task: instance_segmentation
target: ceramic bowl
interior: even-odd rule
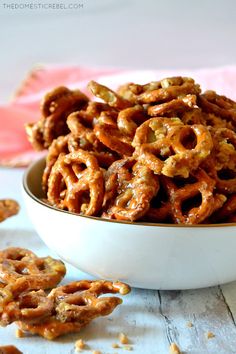
[[[34,225],[37,232],[44,242],[64,260],[85,272],[100,278],[115,280],[119,279],[135,287],[151,289],[187,289],[211,286],[236,280],[236,224],[199,225],[191,226],[164,224],[140,223],[132,223],[106,220],[99,218],[78,215],[51,207],[40,200],[43,196],[41,185],[41,179],[46,160],[42,159],[31,165],[25,173],[23,181],[23,192],[28,214]]]

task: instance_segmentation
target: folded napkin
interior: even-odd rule
[[[27,140],[24,128],[25,123],[33,122],[38,120],[40,116],[39,105],[41,99],[46,92],[57,86],[64,85],[72,89],[78,88],[87,94],[86,88],[87,84],[91,79],[115,89],[120,85],[126,82],[133,82],[142,84],[170,76],[189,76],[195,79],[196,82],[200,84],[203,90],[210,89],[236,100],[236,66],[230,66],[218,68],[191,70],[132,70],[110,69],[98,69],[75,66],[47,65],[47,66],[33,69],[28,76],[20,86],[11,102],[5,105],[0,105],[0,165],[17,166],[25,166],[34,159],[39,157],[42,153],[37,153],[33,151],[31,146]]]

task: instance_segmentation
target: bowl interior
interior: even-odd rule
[[[46,165],[46,162],[44,157],[36,162],[33,163],[27,170],[24,176],[24,180],[23,181],[24,187],[29,194],[33,197],[35,197],[38,199],[45,198],[45,194],[43,193],[42,186],[42,177],[44,169]]]

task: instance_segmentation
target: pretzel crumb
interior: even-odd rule
[[[216,337],[215,336],[215,334],[209,331],[206,333],[206,338],[209,339]]]
[[[172,354],[181,354],[181,352],[179,348],[175,343],[171,343],[170,347],[169,348],[169,353]]]
[[[84,349],[85,349],[85,343],[82,339],[78,339],[75,343],[75,348],[77,352],[78,350],[78,352]]]
[[[131,351],[133,350],[133,347],[130,345],[124,345],[123,348],[124,350]]]
[[[120,333],[119,336],[119,340],[121,344],[128,344],[129,343],[129,339],[128,338],[124,333]]]
[[[190,328],[193,327],[193,323],[189,321],[189,322],[186,323],[186,326]]]
[[[120,348],[120,347],[117,343],[113,343],[112,346],[112,348],[116,349],[114,348]]]
[[[25,336],[24,332],[20,329],[16,329],[15,334],[17,338],[21,338],[25,337]]]

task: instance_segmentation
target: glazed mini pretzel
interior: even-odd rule
[[[103,100],[110,106],[117,109],[117,110],[121,110],[129,107],[133,105],[127,100],[123,98],[113,91],[107,87],[98,83],[94,81],[90,81],[87,87],[93,94],[95,96]]]
[[[213,145],[211,135],[205,126],[201,125],[195,125],[189,126],[185,125],[177,118],[151,118],[140,126],[137,130],[132,144],[135,148],[134,156],[141,162],[146,165],[157,174],[163,174],[170,177],[178,176],[188,177],[190,171],[196,169],[200,164],[211,152]]]
[[[58,337],[69,333],[75,333],[80,332],[80,331],[83,327],[87,325],[87,323],[86,322],[82,323],[73,321],[71,322],[66,322],[62,323],[59,319],[58,321],[55,316],[51,316],[46,322],[40,323],[30,323],[22,321],[20,321],[16,322],[17,326],[23,331],[33,334],[36,334],[41,336],[48,340],[53,340]]]
[[[45,321],[46,318],[50,316],[53,310],[53,302],[46,294],[42,289],[37,291],[23,292],[14,300],[9,302],[4,306],[3,310],[0,314],[0,326],[6,326],[16,321],[24,321],[28,323],[35,323]]]
[[[116,173],[112,176],[111,171],[109,171],[109,177],[106,184],[106,192],[105,197],[113,199],[114,197],[111,186],[114,184],[118,187],[115,193],[117,195],[112,205],[103,215],[103,217],[110,218],[115,218],[119,220],[127,220],[132,221],[140,219],[147,211],[150,206],[150,202],[157,193],[159,188],[158,178],[149,168],[134,161],[131,160],[126,162],[132,165],[131,171],[122,171],[122,174]],[[124,176],[129,175],[128,181],[126,178],[122,181],[122,177],[126,177]]]
[[[236,133],[230,129],[224,128],[215,128],[210,130],[212,136],[214,147],[212,152],[208,159],[204,162],[204,166],[208,172],[211,177],[216,181],[216,185],[217,191],[222,193],[231,194],[236,192]]]
[[[117,116],[112,115],[107,112],[102,112],[95,126],[94,131],[97,137],[105,146],[114,151],[122,157],[127,156],[131,156],[134,150],[131,145],[132,139],[135,133],[136,129],[141,123],[147,119],[146,114],[142,106],[136,106],[132,107],[121,110]]]
[[[148,115],[151,116],[169,116],[176,117],[176,115],[182,112],[185,112],[196,107],[196,99],[197,101],[196,95],[192,95],[188,94],[188,95],[178,98],[172,100],[167,102],[156,105],[149,106],[148,109]]]
[[[117,125],[121,133],[125,135],[129,136],[132,138],[134,137],[136,129],[140,125],[146,120],[148,119],[143,107],[139,105],[135,105],[137,106],[127,108],[119,112],[117,119]]]
[[[46,166],[43,173],[42,180],[42,187],[44,192],[47,193],[48,187],[48,180],[53,166],[61,153],[65,153],[65,154],[69,153],[69,147],[68,147],[70,135],[65,135],[67,136],[59,136],[57,139],[53,140],[53,141],[48,150],[48,153],[46,159]]]
[[[51,204],[63,209],[66,209],[72,212],[82,213],[86,215],[96,215],[99,211],[102,205],[104,193],[104,183],[102,170],[99,167],[97,159],[90,153],[80,149],[67,155],[61,154],[53,167],[49,178],[48,187],[48,199]]]
[[[135,149],[131,146],[132,138],[129,136],[124,135],[119,129],[116,123],[109,121],[109,125],[106,118],[105,123],[104,125],[104,120],[99,119],[98,123],[95,125],[94,130],[96,137],[108,148],[115,152],[119,155],[123,157],[124,156],[131,156],[134,150]]]
[[[133,167],[136,162],[137,161],[130,157],[115,161],[108,169],[105,173],[105,191],[103,203],[103,210],[105,210],[114,204],[114,200],[118,195],[120,193],[126,188],[127,184],[131,181],[133,177],[132,170]],[[107,214],[105,211],[103,215]]]
[[[224,119],[212,113],[208,113],[202,112],[202,117],[201,124],[203,124],[217,129],[226,128],[227,128],[234,131],[235,130],[234,123],[235,122],[225,119]]]
[[[235,222],[236,206],[236,194],[234,194],[230,196],[229,197],[222,207],[213,214],[211,220],[214,222]]]
[[[31,251],[27,249],[18,247],[11,247],[1,250],[0,251],[0,263],[1,263],[6,260],[17,260],[19,261],[24,260],[22,261],[26,260],[26,261],[31,259],[33,260],[37,259],[37,256]]]
[[[215,181],[211,178],[208,175],[204,170],[200,169],[196,171],[191,173],[191,181],[186,180],[181,182],[182,185],[178,186],[178,183],[172,179],[167,177],[163,177],[165,183],[165,187],[171,204],[172,210],[172,217],[175,223],[182,224],[198,224],[204,222],[215,210],[215,202],[217,199],[217,207],[219,208],[222,206],[226,199],[224,196],[217,196],[216,200],[214,194]],[[196,198],[199,196],[201,198]]]
[[[39,258],[29,251],[28,252],[26,250],[18,248],[15,249],[15,255],[13,255],[14,251],[14,247],[9,250],[2,251],[5,253],[0,264],[0,280],[7,284],[13,284],[20,279],[24,279],[28,282],[29,290],[46,289],[52,288],[58,284],[64,276],[66,271],[64,264],[60,261],[49,257]],[[7,258],[5,255],[8,253]],[[26,255],[24,255],[26,251]]]
[[[78,149],[82,149],[88,151],[95,156],[98,160],[99,165],[106,168],[110,166],[116,159],[116,155],[113,151],[109,149],[103,144],[99,140],[96,136],[93,128],[96,123],[99,116],[94,116],[95,112],[97,115],[97,113],[94,107],[94,115],[90,114],[93,110],[90,104],[89,114],[86,109],[86,111],[81,111],[72,113],[67,119],[67,124],[71,132],[69,137],[68,144],[69,152],[77,151]],[[109,114],[113,114],[113,112],[108,110]],[[103,112],[100,113],[102,116]]]
[[[157,83],[156,88],[153,84],[151,85],[143,85],[143,93],[140,93],[137,97],[137,101],[142,104],[151,103],[166,102],[180,97],[189,94],[196,95],[200,93],[200,89],[199,85],[195,84],[194,80],[190,78],[182,77],[173,77],[164,79]]]
[[[219,95],[215,92],[209,90],[198,96],[198,103],[202,110],[208,113],[212,113],[224,119],[229,120],[235,123],[236,123],[236,102],[230,99],[225,96]]]
[[[78,332],[95,318],[101,316],[105,316],[111,313],[118,305],[122,303],[121,299],[117,297],[100,297],[100,295],[110,293],[114,294],[118,293],[122,295],[127,295],[130,291],[130,287],[122,282],[96,281],[89,281],[85,280],[83,281],[73,282],[63,286],[53,289],[47,297],[54,302],[55,314],[51,316],[42,323],[31,323],[20,321],[17,324],[21,330],[40,335],[47,339],[52,340],[61,335],[68,333]]]
[[[0,346],[0,354],[23,354],[23,352],[21,352],[18,348],[13,345],[8,345],[4,346]]]
[[[202,112],[200,108],[196,107],[195,107],[191,109],[180,113],[179,116],[181,120],[185,125],[189,125],[198,124],[207,125]]]
[[[36,149],[41,149],[48,148],[54,139],[55,139],[59,136],[68,134],[68,128],[66,124],[66,119],[69,114],[73,112],[83,108],[88,103],[88,98],[82,92],[78,90],[72,91],[67,88],[62,86],[55,89],[47,94],[44,98],[41,105],[41,110],[42,116],[39,122],[34,124],[30,124],[26,125],[26,130],[29,140]]]
[[[14,200],[8,199],[3,199],[5,200],[0,200],[0,222],[2,222],[6,219],[17,214],[18,213],[20,208],[18,203]]]
[[[111,313],[117,305],[122,304],[122,299],[115,297],[100,297],[100,295],[111,293],[113,294],[118,293],[125,295],[130,292],[130,287],[124,283],[118,282],[112,282],[100,280],[101,281],[83,281],[73,282],[67,285],[53,289],[49,295],[49,297],[55,302],[56,318],[62,322],[69,322],[73,321],[82,323],[86,322],[87,323],[99,316],[105,316]]]

